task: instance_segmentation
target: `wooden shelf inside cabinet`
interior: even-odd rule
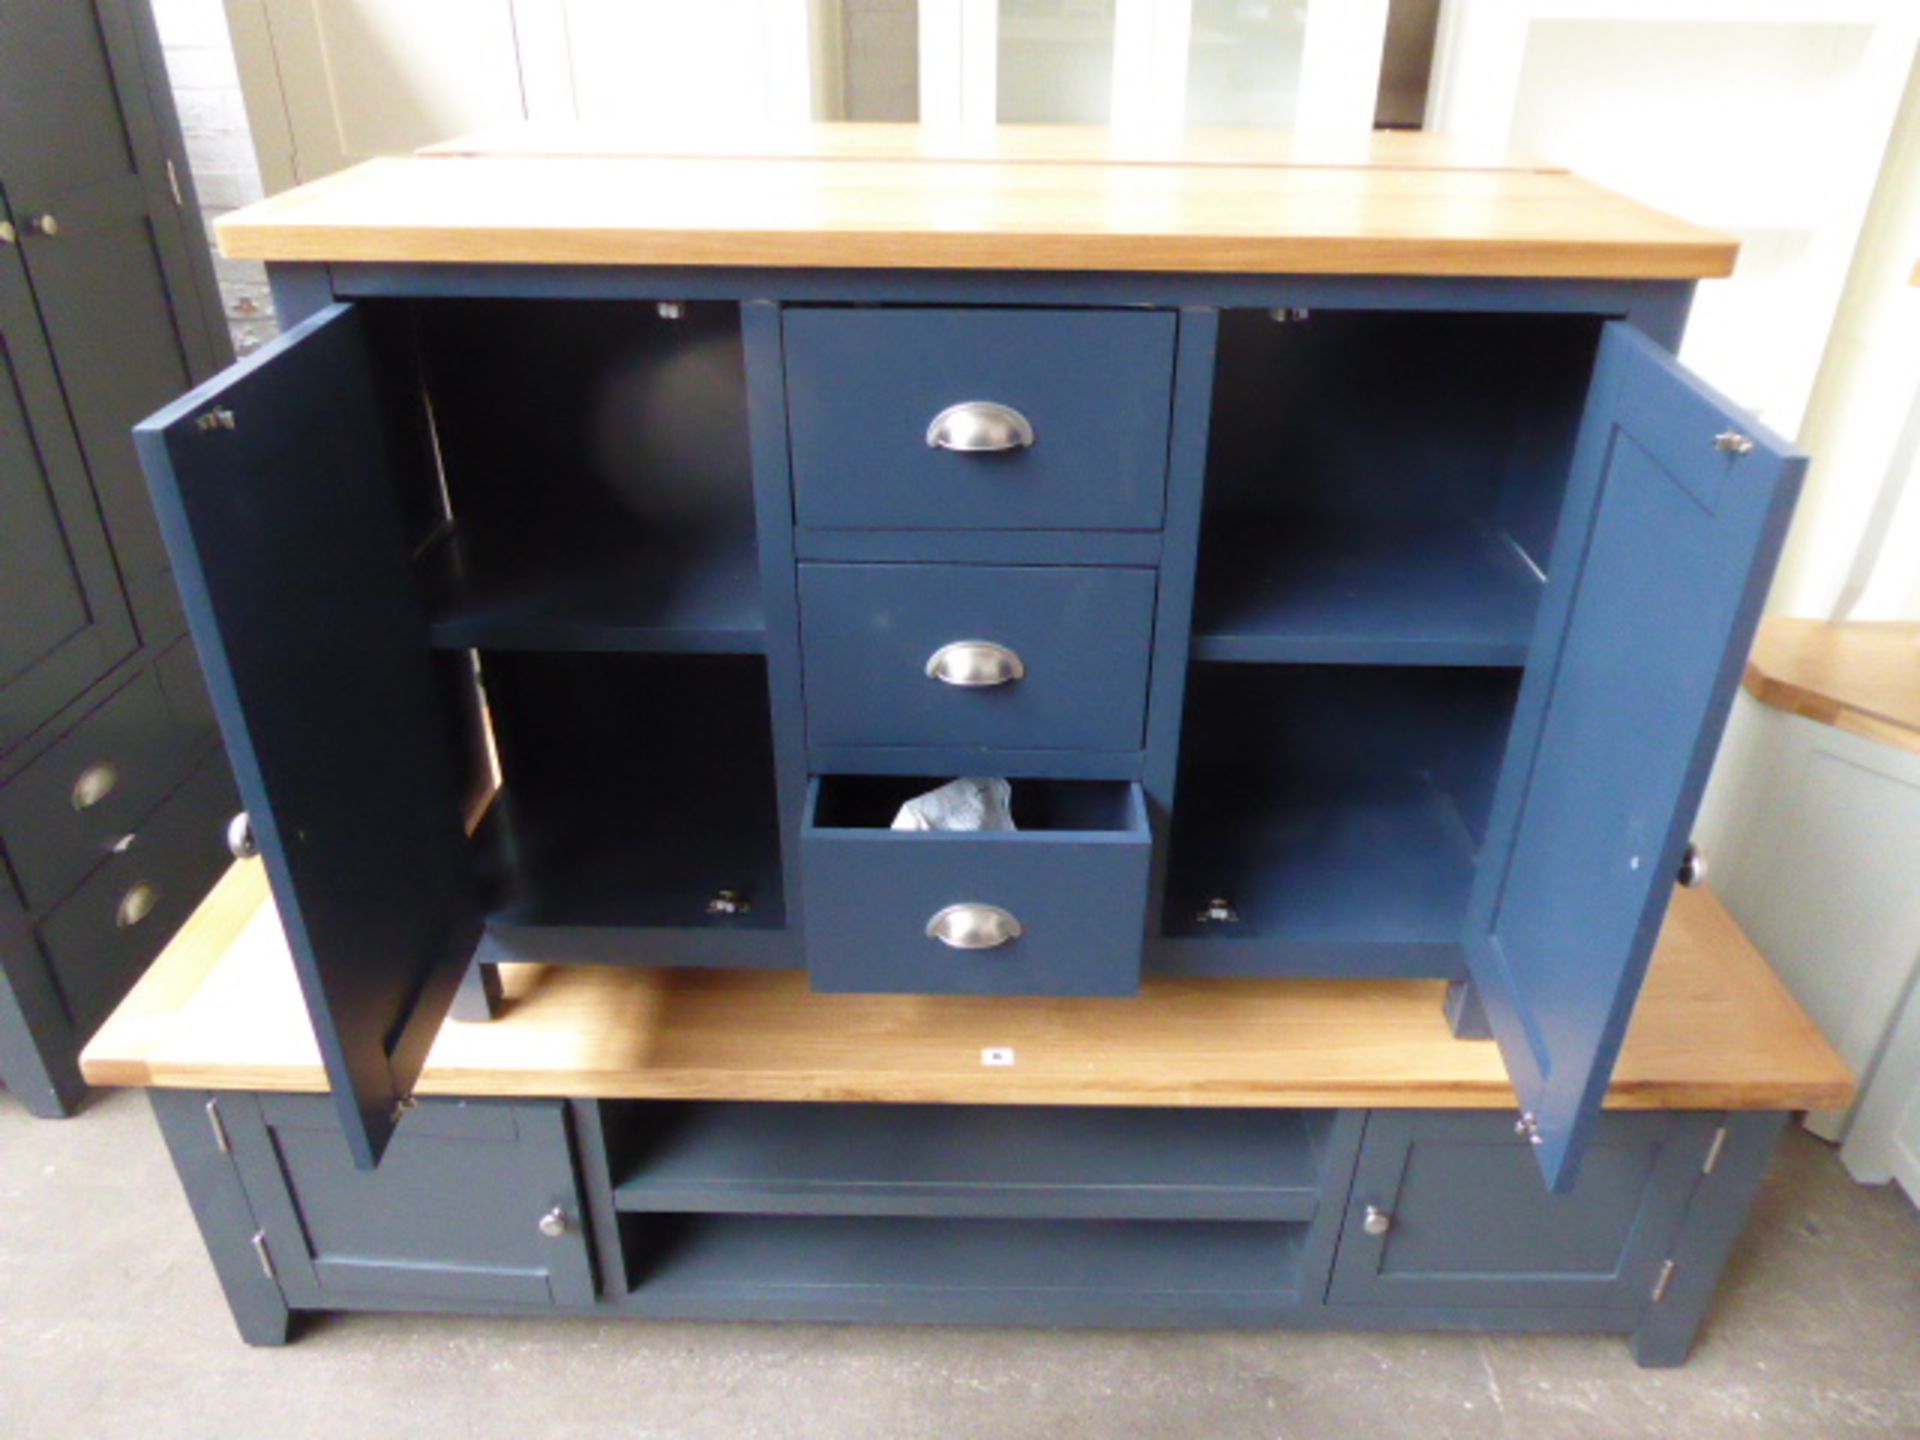
[[[1214,1222],[1127,1223],[1099,1225],[1030,1221],[801,1216],[690,1215],[626,1221],[656,1227],[657,1233],[629,1246],[637,1302],[693,1299],[745,1288],[760,1297],[802,1287],[813,1295],[843,1291],[878,1300],[888,1291],[939,1289],[1003,1295],[1041,1291],[1110,1296],[1261,1295],[1281,1304],[1293,1298],[1297,1285],[1303,1226]]]
[[[1410,532],[1384,533],[1220,516],[1202,548],[1192,654],[1206,661],[1513,666],[1524,663],[1544,579],[1507,540],[1466,525]]]
[[[614,1199],[622,1211],[1176,1220],[1310,1221],[1317,1207],[1332,1111],[1120,1109],[1033,1107],[785,1105],[691,1103],[645,1105],[626,1112],[628,1144]]]
[[[681,533],[649,543],[568,554],[541,549],[505,557],[481,556],[456,533],[434,546],[421,560],[435,647],[447,649],[763,654],[766,648],[755,539],[751,531],[725,530],[706,533]]]

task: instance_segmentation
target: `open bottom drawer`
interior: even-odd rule
[[[1150,851],[1149,825],[1140,786],[1131,782],[1015,780],[1013,832],[904,832],[888,828],[901,802],[940,782],[910,778],[829,776],[812,781],[802,842],[807,960],[814,987],[822,991],[955,994],[1116,995],[1138,989]]]

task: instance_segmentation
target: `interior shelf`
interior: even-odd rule
[[[1193,641],[1194,658],[1213,661],[1463,665],[1523,664],[1544,579],[1510,542],[1464,523],[1400,532],[1270,521],[1247,521],[1211,534],[1202,552]]]
[[[519,926],[622,926],[760,929],[783,927],[785,914],[765,661],[758,656],[600,654],[486,651],[480,664],[502,775],[501,791],[478,840],[490,862],[493,922]],[[713,904],[729,891],[748,907],[738,913]]]
[[[1350,665],[1247,666],[1201,663],[1192,667],[1169,849],[1161,931],[1168,936],[1349,945],[1425,946],[1455,944],[1461,938],[1480,845],[1523,671],[1509,667]]]
[[[1423,773],[1362,776],[1274,789],[1258,794],[1197,784],[1180,792],[1181,838],[1170,865],[1164,931],[1170,935],[1256,936],[1301,942],[1422,944],[1455,942],[1462,933],[1474,869],[1472,838],[1451,802]],[[1199,917],[1215,897],[1229,899],[1235,918],[1224,923]]]
[[[1318,1208],[1323,1154],[1332,1114],[1306,1111],[715,1103],[638,1103],[620,1110],[615,1204],[624,1211],[985,1217],[1306,1221]]]
[[[626,1218],[627,1249],[637,1297],[660,1303],[746,1292],[763,1299],[785,1290],[861,1292],[940,1291],[1015,1296],[1023,1292],[1077,1292],[1092,1296],[1190,1295],[1196,1297],[1237,1294],[1289,1299],[1297,1292],[1302,1225],[1223,1222],[936,1220],[860,1217],[701,1215]]]
[[[435,647],[451,649],[618,651],[749,654],[765,651],[765,636],[754,534],[735,530],[661,537],[602,552],[555,554],[522,551],[501,567],[482,565],[456,535],[436,547],[423,566]]]

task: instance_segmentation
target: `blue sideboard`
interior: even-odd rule
[[[547,263],[540,234],[488,229],[487,245],[525,244],[529,264],[492,263],[485,245],[388,260],[353,196],[400,208],[379,165],[282,200],[342,218],[272,253],[285,335],[143,425],[138,437],[258,847],[274,885],[353,1155],[374,1166],[444,1015],[488,1013],[502,960],[806,969],[820,991],[1126,996],[1147,976],[1444,978],[1461,1031],[1497,1036],[1547,1185],[1572,1187],[1664,910],[1805,462],[1673,359],[1699,264],[1694,250],[1637,273],[1605,247],[1638,226],[1663,245],[1676,223],[1632,209],[1606,235],[1569,233],[1532,278],[1507,249],[1454,235],[1440,257],[1351,275],[1291,270],[1285,228],[1169,269],[916,265],[911,243],[887,264]],[[962,774],[1010,777],[1018,831],[964,835],[891,831],[900,800]],[[426,192],[480,173],[447,158],[408,161]],[[1431,183],[1481,193],[1485,176],[1436,170]],[[1166,183],[1118,164],[1099,171],[1117,187]],[[1535,217],[1527,187],[1484,215]],[[428,219],[395,219],[396,257]],[[1089,208],[1090,230],[1133,211]]]

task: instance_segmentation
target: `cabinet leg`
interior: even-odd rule
[[[24,987],[16,989],[13,976],[0,967],[0,1081],[35,1118],[66,1118],[79,1109],[88,1092],[77,1066],[77,1053],[81,1038],[71,1032],[52,995],[50,983],[40,976],[23,975]],[[21,948],[38,963],[38,952],[29,941]]]
[[[481,1022],[497,1019],[503,1004],[503,991],[496,964],[475,960],[470,965],[457,990],[451,1009],[452,1018],[460,1021]]]
[[[1779,1112],[1739,1112],[1725,1116],[1727,1134],[1711,1173],[1700,1177],[1669,1253],[1673,1269],[1659,1300],[1648,1304],[1630,1340],[1634,1359],[1643,1368],[1666,1368],[1683,1364],[1710,1305],[1726,1261],[1748,1217],[1787,1116]]]
[[[1444,1006],[1449,1026],[1455,1038],[1481,1040],[1492,1038],[1492,1030],[1477,988],[1469,978],[1450,981],[1445,995]]]
[[[264,1272],[252,1238],[260,1231],[230,1153],[222,1149],[207,1110],[210,1097],[205,1091],[152,1090],[148,1096],[241,1338],[251,1346],[279,1346],[289,1338],[291,1314],[278,1282]]]

